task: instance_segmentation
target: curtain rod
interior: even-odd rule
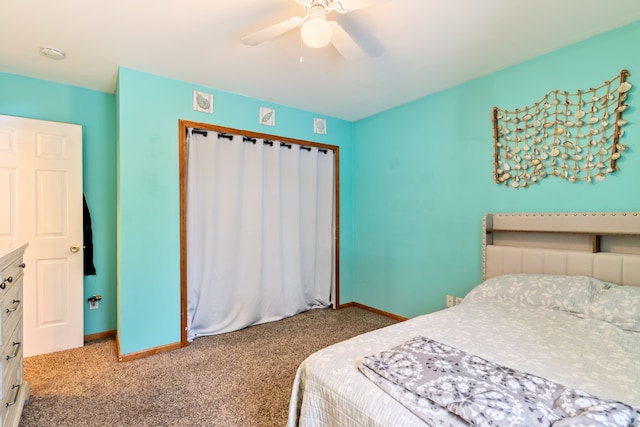
[[[217,136],[219,140],[220,139],[224,139],[233,140],[234,135],[224,133],[222,132],[218,132]],[[207,137],[209,131],[196,128],[191,129],[192,134],[199,134]],[[255,144],[258,139],[246,136],[243,136],[243,142],[249,142]],[[280,147],[285,147],[291,149],[292,145],[284,142],[280,142]],[[263,143],[270,146],[273,146],[273,141],[271,140],[264,139]],[[304,150],[311,151],[311,147],[299,145],[300,150]],[[318,152],[326,154],[328,153],[328,149],[318,148]],[[187,133],[190,131],[187,127]]]

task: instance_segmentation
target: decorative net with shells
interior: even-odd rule
[[[524,188],[548,175],[562,178],[571,182],[584,181],[588,182],[605,180],[606,175],[617,170],[616,161],[627,147],[618,142],[624,131],[622,127],[628,123],[621,117],[628,106],[624,102],[632,85],[625,80],[629,75],[628,70],[622,70],[620,75],[598,87],[574,93],[551,91],[534,105],[512,111],[503,110],[494,106],[493,113],[495,160],[495,181],[514,188]]]

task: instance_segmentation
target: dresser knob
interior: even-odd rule
[[[20,264],[19,267],[23,269],[26,268],[26,264],[24,263]]]

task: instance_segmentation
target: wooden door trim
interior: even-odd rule
[[[334,201],[335,205],[334,214],[334,245],[335,263],[334,267],[335,283],[334,308],[340,307],[340,251],[340,221],[339,162],[339,146],[302,140],[255,132],[184,120],[178,120],[179,136],[179,180],[180,202],[180,289],[181,347],[188,346],[187,333],[187,251],[186,234],[187,230],[186,217],[187,212],[186,205],[187,190],[186,133],[188,128],[195,128],[203,130],[245,136],[253,138],[268,139],[298,145],[307,146],[330,150],[334,152]]]

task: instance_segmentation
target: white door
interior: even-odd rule
[[[83,263],[82,138],[82,126],[6,116],[0,116],[0,232],[0,252],[3,254],[25,243],[29,243],[24,259],[25,265],[23,296],[24,324],[24,357],[83,346]]]

